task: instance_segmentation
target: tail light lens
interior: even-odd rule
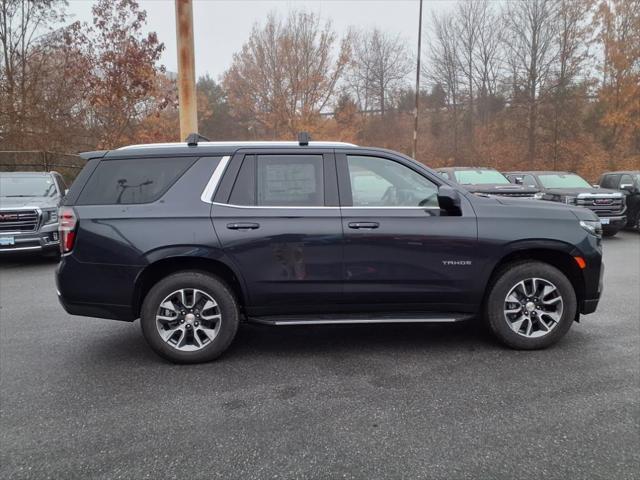
[[[60,250],[63,254],[69,252],[73,249],[76,237],[78,219],[72,207],[61,207],[58,214],[59,222]]]

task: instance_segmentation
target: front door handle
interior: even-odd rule
[[[349,224],[348,222],[348,227],[352,229],[375,229],[379,227],[379,223],[377,222],[350,222]]]
[[[231,223],[227,224],[227,228],[229,229],[236,230],[249,230],[258,229],[260,225],[257,223],[250,223],[246,222],[244,223]]]

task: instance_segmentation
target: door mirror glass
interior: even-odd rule
[[[437,198],[440,208],[449,215],[454,216],[461,216],[461,201],[459,192],[453,188],[447,185],[443,185],[439,187]]]

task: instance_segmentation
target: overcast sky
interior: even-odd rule
[[[197,76],[209,74],[217,79],[230,65],[233,54],[239,50],[247,39],[255,22],[263,22],[268,13],[273,10],[284,14],[290,9],[304,9],[320,14],[323,19],[331,19],[335,30],[342,35],[351,26],[359,28],[379,27],[386,31],[400,34],[415,49],[417,38],[419,0],[194,0],[195,56]],[[164,42],[166,48],[161,61],[169,71],[177,71],[174,4],[174,0],[137,0],[148,13],[147,29],[158,33],[160,41]],[[91,22],[91,0],[70,0],[67,12],[78,20]],[[426,28],[433,11],[441,12],[453,7],[453,2],[445,0],[425,0],[423,18]]]

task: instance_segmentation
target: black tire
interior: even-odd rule
[[[612,237],[616,235],[619,231],[621,229],[614,227],[603,227],[603,237]]]
[[[518,349],[530,350],[547,348],[557,342],[567,333],[575,318],[577,307],[577,301],[574,289],[569,279],[558,269],[548,264],[536,261],[524,261],[510,264],[502,268],[497,274],[490,288],[485,303],[484,318],[494,335],[503,343],[511,348]],[[505,301],[512,288],[522,281],[535,278],[544,280],[554,285],[562,299],[563,309],[559,320],[548,333],[534,338],[525,336],[513,330],[506,317],[505,310]]]
[[[159,355],[172,362],[184,364],[208,362],[217,358],[228,348],[236,334],[239,322],[239,308],[236,299],[224,282],[214,276],[207,273],[195,271],[186,271],[173,274],[163,279],[153,286],[144,299],[141,310],[141,326],[144,337],[152,349]],[[166,342],[161,336],[156,323],[156,316],[161,304],[169,294],[182,289],[198,289],[215,299],[221,316],[217,335],[207,344],[199,350],[193,351],[182,351]]]

